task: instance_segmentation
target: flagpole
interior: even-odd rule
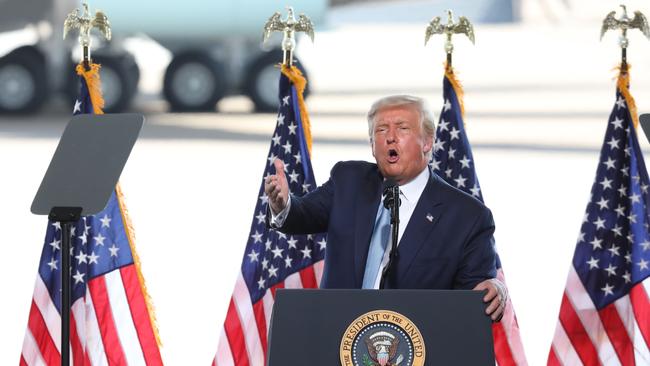
[[[623,75],[627,74],[628,70],[627,57],[627,48],[625,47],[624,46],[621,50],[621,67],[620,71],[622,75]]]
[[[81,217],[82,207],[53,207],[49,215],[49,219],[60,223],[62,232],[61,269],[61,347],[61,366],[69,366],[70,362],[70,318],[71,306],[70,297],[71,293],[70,288],[71,266],[70,262],[71,250],[71,231],[73,226]],[[86,72],[91,71],[90,43],[91,45],[90,30],[97,27],[107,40],[111,40],[111,30],[109,20],[103,12],[97,11],[94,17],[90,15],[88,4],[86,0],[82,4],[83,10],[81,14],[76,7],[65,19],[63,36],[64,40],[72,29],[79,29],[79,35],[78,40],[82,47],[82,65]]]
[[[625,76],[628,72],[627,55],[627,47],[629,44],[627,37],[627,29],[622,27],[622,34],[620,38],[619,42],[621,49],[621,61],[620,72],[621,76]],[[623,20],[628,16],[624,11]],[[624,10],[625,12],[625,8],[623,5]]]

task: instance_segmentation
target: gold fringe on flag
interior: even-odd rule
[[[311,157],[312,140],[309,117],[307,111],[303,95],[307,82],[298,68],[294,66],[289,67],[283,64],[281,68],[282,73],[291,80],[297,90],[298,101],[305,139],[306,139],[308,151]]]
[[[615,68],[618,70],[617,87],[623,95],[625,99],[627,107],[633,122],[635,130],[638,128],[639,121],[635,101],[631,94],[629,90],[630,80],[629,71],[630,67],[629,63],[626,68],[626,72],[622,72],[622,69],[620,65]]]
[[[158,346],[161,346],[161,340],[159,334],[154,308],[151,297],[148,293],[144,278],[141,271],[141,262],[135,247],[135,234],[133,226],[129,216],[128,211],[124,202],[124,198],[119,182],[116,186],[116,196],[119,206],[122,219],[131,250],[139,282],[144,297],[151,323]]]
[[[151,298],[148,293],[141,269],[141,263],[135,247],[135,236],[133,226],[124,203],[124,197],[118,182],[115,189],[116,195],[125,229],[135,266],[137,275],[149,315],[151,324],[158,346],[161,346],[161,342],[154,310]],[[86,70],[81,62],[76,68],[77,74],[85,79],[95,114],[103,114],[104,101],[101,92],[101,84],[99,72],[101,65],[90,63],[90,70]]]
[[[92,63],[89,65],[91,70],[86,70],[83,63],[79,63],[76,68],[77,74],[85,79],[89,92],[93,108],[95,114],[103,114],[104,102],[101,91],[101,87],[99,71],[101,67],[100,65]]]
[[[453,67],[448,66],[446,62],[444,63],[445,71],[445,75],[450,82],[457,96],[457,99],[459,103],[461,112],[461,116],[464,124],[464,92],[462,86],[460,82],[456,77]]]

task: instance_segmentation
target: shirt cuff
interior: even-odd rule
[[[289,212],[291,204],[291,195],[289,195],[288,198],[286,207],[281,211],[277,214],[274,213],[272,209],[270,209],[271,215],[271,221],[270,226],[275,229],[283,226],[285,222]]]

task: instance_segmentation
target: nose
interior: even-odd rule
[[[390,127],[387,132],[386,137],[386,142],[389,144],[396,143],[397,141],[398,136],[394,127]]]

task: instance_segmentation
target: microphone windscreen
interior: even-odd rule
[[[396,180],[393,178],[388,178],[383,181],[383,187],[382,191],[392,188],[398,185]]]
[[[391,178],[387,178],[383,183],[383,191],[384,199],[383,203],[385,208],[390,209],[390,208],[393,204],[395,196],[394,190],[398,185],[396,180]]]

